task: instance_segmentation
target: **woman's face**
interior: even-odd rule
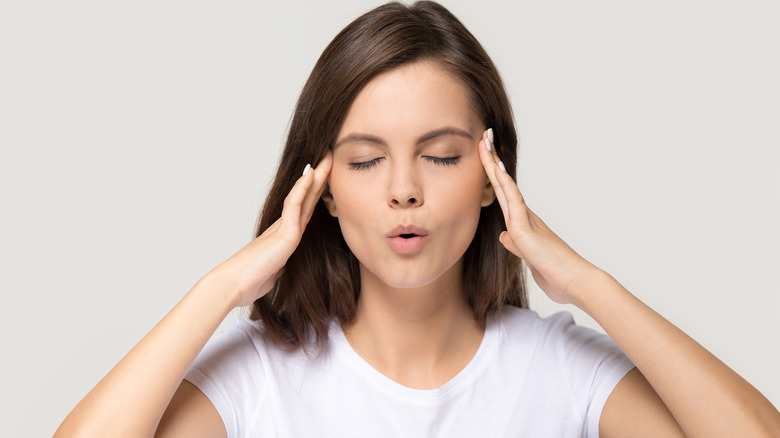
[[[323,197],[332,215],[337,216],[346,242],[360,263],[362,279],[373,276],[391,287],[408,288],[425,286],[446,274],[459,276],[462,268],[460,260],[475,235],[481,206],[490,204],[494,198],[476,148],[486,128],[472,108],[465,87],[455,78],[431,61],[422,61],[403,66],[383,74],[370,81],[358,95],[350,108],[333,148],[333,165],[329,178],[329,195]]]

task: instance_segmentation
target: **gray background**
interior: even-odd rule
[[[319,53],[344,25],[379,2],[357,2],[25,1],[0,5],[0,185],[2,204],[0,235],[2,365],[1,436],[50,436],[69,410],[205,273],[248,241],[275,167],[295,100]],[[513,103],[521,139],[519,183],[531,207],[576,250],[617,278],[635,294],[694,337],[761,390],[777,406],[780,402],[778,339],[780,216],[780,130],[779,4],[774,1],[663,1],[647,2],[558,0],[541,2],[445,1],[482,43],[501,70]],[[560,309],[533,289],[533,306],[545,315]],[[584,314],[574,312],[579,323],[593,325]]]

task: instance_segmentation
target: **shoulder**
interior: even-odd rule
[[[502,330],[509,331],[523,330],[528,331],[534,331],[543,336],[562,336],[572,332],[586,334],[593,334],[606,336],[597,331],[587,327],[577,325],[572,314],[565,311],[560,311],[546,317],[542,317],[536,312],[529,309],[506,305],[499,313],[494,315]]]
[[[561,312],[542,318],[534,311],[513,307],[507,307],[497,316],[502,348],[516,348],[534,352],[533,355],[536,360],[544,361],[550,365],[558,365],[565,368],[580,368],[589,363],[593,366],[597,366],[606,360],[623,359],[622,352],[607,335],[593,329],[576,324],[572,315],[568,312]]]
[[[290,360],[294,357],[307,357],[302,348],[289,348],[274,341],[268,333],[262,320],[253,320],[247,317],[241,317],[230,326],[219,332],[210,339],[196,361],[196,365],[211,364],[216,361],[230,363],[234,366],[250,364],[253,368],[260,364],[275,360]]]
[[[583,328],[576,325],[572,315],[568,312],[559,312],[544,318],[540,317],[537,312],[528,309],[511,306],[505,306],[495,317],[502,333],[512,336],[522,332],[526,336],[531,335],[543,337],[560,336],[564,334],[573,327]]]
[[[262,384],[264,379],[277,374],[290,374],[311,365],[315,365],[324,357],[319,352],[316,341],[312,338],[308,349],[300,348],[292,348],[275,342],[267,332],[264,323],[260,320],[253,320],[243,316],[232,325],[212,337],[196,359],[186,378],[197,385],[191,378],[198,380],[198,383],[206,378],[239,384]]]
[[[233,324],[212,337],[198,356],[187,374],[186,379],[200,388],[207,384],[213,384],[217,382],[230,382],[238,386],[243,384],[245,380],[255,380],[258,376],[253,370],[261,369],[266,353],[267,342],[263,334],[264,330],[262,323],[245,318],[241,318]]]
[[[264,335],[265,329],[261,321],[255,321],[245,317],[241,317],[230,326],[219,332],[210,339],[203,351],[201,356],[211,355],[216,356],[221,356],[225,354],[232,355],[253,355],[267,346],[266,336]]]
[[[523,388],[529,393],[546,395],[540,399],[535,399],[535,406],[544,408],[552,412],[557,403],[567,402],[588,432],[586,436],[597,436],[600,415],[607,398],[617,384],[634,366],[613,341],[605,334],[587,327],[577,325],[569,312],[560,312],[541,319],[536,312],[525,309],[505,308],[500,317],[500,329],[503,336],[501,348],[509,353],[513,359],[525,359]],[[549,394],[555,394],[554,401],[549,400]]]
[[[207,397],[222,419],[229,436],[242,430],[248,419],[256,419],[263,416],[263,408],[267,406],[270,397],[268,382],[275,378],[274,373],[279,371],[280,363],[292,369],[290,355],[301,354],[288,351],[274,343],[266,334],[263,322],[243,317],[211,338],[188,371],[184,378]]]

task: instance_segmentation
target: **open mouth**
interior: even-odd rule
[[[417,234],[405,233],[406,234],[402,234],[398,237],[400,237],[404,239],[409,239],[417,236]]]

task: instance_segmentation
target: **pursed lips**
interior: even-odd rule
[[[412,224],[408,225],[398,225],[386,234],[387,243],[391,250],[399,254],[410,254],[418,252],[425,244],[429,238],[429,233],[425,228]]]
[[[401,237],[406,238],[410,238],[416,236],[428,236],[428,232],[425,228],[412,224],[408,225],[399,225],[395,227],[389,232],[386,235],[387,238]]]

